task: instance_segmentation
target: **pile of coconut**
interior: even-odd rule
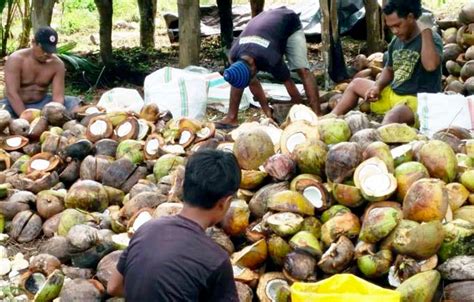
[[[474,95],[474,3],[468,2],[461,10],[459,14],[458,20],[442,20],[437,23],[442,31],[442,35],[444,44],[444,70],[446,86],[446,91],[450,91],[467,95]]]
[[[0,299],[7,299],[17,295],[38,301],[99,301],[108,297],[105,291],[112,269],[138,228],[149,220],[177,214],[182,207],[182,186],[186,157],[199,149],[210,148],[233,152],[242,170],[242,182],[226,216],[218,226],[208,229],[206,233],[229,253],[241,301],[252,301],[256,295],[260,301],[288,301],[291,283],[317,281],[338,273],[349,272],[388,288],[396,288],[407,302],[421,296],[428,302],[443,290],[445,299],[473,298],[474,271],[474,139],[469,131],[455,127],[440,131],[430,140],[405,124],[380,125],[370,121],[363,112],[351,112],[342,118],[319,118],[305,105],[294,105],[281,127],[268,120],[243,124],[229,134],[215,129],[214,124],[185,118],[175,119],[153,105],[146,105],[140,113],[107,112],[96,106],[85,106],[70,114],[61,104],[50,103],[41,110],[27,109],[19,119],[11,119],[6,111],[0,110],[0,232],[0,276],[14,291],[0,290]],[[13,252],[18,245],[37,241],[37,249],[25,259]]]

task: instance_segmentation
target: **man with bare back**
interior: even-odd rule
[[[5,74],[5,99],[0,100],[0,106],[9,111],[12,117],[18,117],[25,109],[32,108],[40,109],[49,102],[57,102],[63,104],[70,111],[80,103],[80,99],[76,97],[64,96],[64,89],[65,67],[63,62],[55,55],[58,38],[57,32],[53,29],[49,27],[41,27],[35,34],[30,48],[18,50],[9,56],[5,64],[4,72]],[[51,86],[52,94],[48,94],[49,85]]]

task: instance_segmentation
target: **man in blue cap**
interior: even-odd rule
[[[23,111],[28,108],[35,108],[40,109],[45,105],[51,101],[63,104],[70,111],[80,103],[79,99],[75,97],[64,96],[64,89],[65,67],[60,58],[55,55],[58,38],[57,32],[50,27],[41,27],[36,32],[30,48],[18,50],[9,56],[5,64],[5,99],[0,100],[0,108],[3,106],[14,118],[20,116]],[[52,94],[48,94],[49,85],[52,89]]]
[[[216,128],[229,129],[238,125],[237,119],[239,106],[244,89],[248,86],[254,97],[258,100],[265,115],[271,118],[272,112],[262,87],[255,75],[259,71],[265,71],[271,73],[275,79],[282,82],[285,86],[293,103],[301,103],[303,99],[290,76],[290,69],[297,72],[302,81],[309,104],[316,114],[320,115],[319,92],[314,77],[309,69],[306,41],[300,20],[295,12],[284,7],[265,11],[252,19],[233,45],[230,51],[230,60],[232,65],[224,71],[224,79],[232,85],[231,89],[229,111],[224,119],[216,123]],[[288,62],[288,67],[283,58],[284,54]]]

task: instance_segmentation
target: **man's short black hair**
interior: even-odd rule
[[[184,202],[197,207],[207,209],[212,209],[221,198],[234,194],[240,186],[241,178],[241,171],[234,155],[229,152],[207,149],[195,153],[188,159],[185,170],[185,175],[183,187],[183,192]]]
[[[421,16],[422,12],[421,0],[389,0],[388,4],[383,8],[383,12],[386,16],[396,12],[400,18],[406,18],[411,12],[416,19],[417,19]]]

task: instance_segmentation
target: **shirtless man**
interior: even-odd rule
[[[35,108],[40,109],[45,105],[51,101],[63,104],[70,111],[81,102],[77,97],[64,97],[64,86],[65,70],[64,63],[55,55],[58,38],[56,31],[49,27],[41,27],[35,34],[30,48],[19,50],[10,55],[5,64],[4,72],[5,74],[5,94],[6,98],[0,101],[0,109],[2,106],[15,118],[19,116],[26,108]],[[52,86],[52,95],[47,93],[50,85]]]

